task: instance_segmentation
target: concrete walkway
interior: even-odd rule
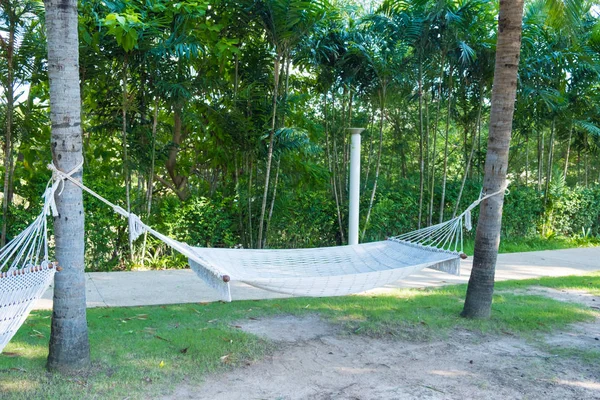
[[[213,290],[206,285],[189,269],[183,270],[141,271],[129,272],[102,272],[86,273],[87,307],[112,307],[207,302],[219,300]],[[590,248],[503,254],[499,255],[496,273],[496,280],[523,279],[550,276],[561,276],[583,274],[600,269],[600,247]],[[382,288],[369,291],[368,293],[383,293],[400,288],[434,287],[451,284],[467,283],[472,265],[472,257],[462,262],[462,273],[459,277],[428,269]],[[261,290],[242,283],[234,282],[232,286],[233,300],[252,299],[283,298],[288,296]],[[52,305],[52,286],[36,304],[36,309],[50,309]]]

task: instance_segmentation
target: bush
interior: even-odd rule
[[[166,227],[167,225],[169,235],[177,239],[193,246],[210,247],[232,247],[241,242],[235,230],[235,210],[232,198],[217,198],[211,199],[204,197],[198,197],[190,199],[177,208],[171,218],[167,218]]]
[[[564,190],[561,196],[553,201],[549,226],[552,230],[558,234],[568,236],[580,235],[584,232],[594,235],[600,235],[600,187],[590,188],[575,187],[575,188]]]

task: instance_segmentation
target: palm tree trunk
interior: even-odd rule
[[[494,80],[491,105],[488,145],[485,167],[484,191],[490,194],[505,188],[513,117],[517,85],[517,77],[520,53],[523,7],[523,0],[504,0],[500,4]],[[473,267],[469,280],[465,304],[461,316],[471,318],[490,318],[495,272],[500,235],[504,194],[501,193],[486,200],[481,204],[476,233]]]
[[[49,370],[71,372],[87,368],[90,363],[88,332],[86,318],[86,298],[84,268],[84,221],[82,191],[72,183],[65,181],[62,193],[54,195],[59,214],[54,221],[54,226],[56,257],[63,270],[55,275],[51,333],[47,366]],[[50,83],[50,117],[52,126],[51,143],[54,164],[59,169],[68,173],[83,160],[79,76],[77,0],[45,0],[48,59],[48,72]],[[75,179],[82,181],[82,169],[73,175]]]

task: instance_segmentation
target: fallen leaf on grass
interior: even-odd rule
[[[213,319],[206,322],[209,323],[213,323],[219,320],[217,319]]]
[[[190,347],[185,347],[187,348],[184,348],[178,351],[180,351],[180,353],[185,354],[186,354],[189,348]]]
[[[15,371],[24,373],[28,372],[25,369],[16,367],[10,368],[11,371]]]
[[[33,331],[32,329],[33,333],[34,334],[30,334],[31,337],[46,338],[45,337],[40,331],[34,329]]]
[[[222,340],[230,343],[233,343],[233,340],[229,338],[222,338]]]
[[[154,335],[154,337],[160,340],[165,341],[170,343],[171,341],[160,336],[156,335]]]
[[[3,352],[2,354],[7,357],[19,357],[20,355],[19,353],[9,352]]]
[[[221,357],[220,356],[220,361],[226,364],[227,364],[231,362],[230,359],[231,354],[226,354],[228,355],[225,355]]]
[[[162,368],[166,365],[165,364],[164,361],[161,360],[160,364],[159,362],[159,367]]]

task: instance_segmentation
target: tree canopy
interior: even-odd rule
[[[346,127],[364,127],[361,200],[361,241],[376,240],[443,220],[467,206],[480,192],[486,150],[496,39],[497,3],[479,0],[390,0],[379,2],[281,0],[81,1],[79,7],[80,79],[86,184],[129,208],[160,229],[176,237],[202,246],[301,247],[342,244],[347,240],[349,137]],[[504,235],[593,235],[599,233],[600,193],[600,20],[596,1],[533,0],[525,3],[523,37],[508,175],[513,187],[505,205]],[[50,160],[49,98],[43,12],[38,0],[0,2],[0,116],[3,128],[4,223],[9,239],[26,223],[49,176],[45,166]],[[86,246],[87,268],[103,270],[141,265],[153,267],[183,263],[159,244],[147,239],[128,247],[126,225],[92,199],[86,203]]]

